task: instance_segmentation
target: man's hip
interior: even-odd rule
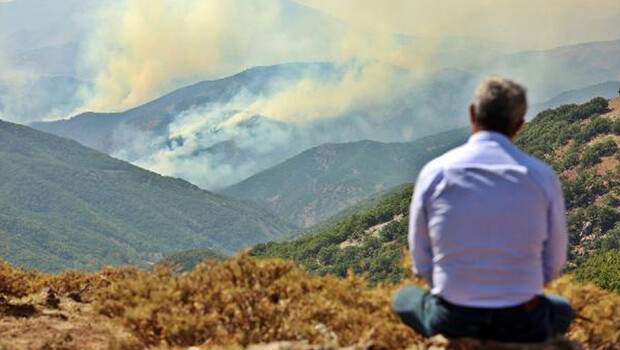
[[[465,337],[511,342],[536,342],[543,341],[555,335],[565,333],[573,318],[572,310],[568,301],[558,296],[552,295],[545,295],[537,297],[526,303],[513,307],[495,309],[466,307],[452,304],[424,289],[414,286],[407,286],[399,290],[395,296],[393,303],[393,309],[405,323],[423,335],[428,336],[439,334],[454,338]]]

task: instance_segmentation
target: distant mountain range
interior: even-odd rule
[[[594,96],[598,96],[609,99],[619,96],[620,85],[620,81],[609,81],[577,89],[564,92],[540,104],[536,104],[530,107],[529,114],[534,116],[539,112],[567,104],[581,104],[587,102]]]
[[[616,59],[620,54],[620,39],[608,41],[594,42],[559,47],[554,49],[522,52],[497,57],[484,67],[470,67],[471,71],[480,72],[484,75],[493,74],[500,74],[512,78],[525,84],[528,89],[529,100],[534,104],[542,103],[568,90],[578,89],[608,81],[620,80],[620,61]]]
[[[452,148],[465,142],[469,132],[465,128],[443,133],[407,143],[383,143],[371,141],[363,141],[340,144],[327,144],[310,149],[223,191],[226,195],[256,202],[269,208],[281,216],[302,227],[307,227],[317,224],[344,209],[360,202],[379,192],[384,191],[400,184],[414,181],[419,171],[425,163]]]
[[[94,269],[106,264],[134,264],[143,265],[160,259],[163,253],[200,247],[210,247],[226,253],[257,243],[275,239],[292,230],[292,226],[278,219],[269,212],[245,203],[203,190],[183,180],[166,177],[147,171],[83,146],[74,141],[43,133],[27,127],[0,121],[0,248],[0,257],[16,264],[47,271],[67,269]]]

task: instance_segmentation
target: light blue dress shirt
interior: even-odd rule
[[[566,262],[568,241],[563,194],[558,177],[548,165],[522,152],[506,137],[500,133],[482,131],[472,135],[467,143],[433,160],[424,167],[417,180],[410,211],[409,240],[415,271],[432,285],[432,293],[452,303],[463,306],[496,308],[518,305],[543,292],[544,285],[559,275]]]

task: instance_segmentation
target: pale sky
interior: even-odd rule
[[[445,35],[472,36],[494,41],[509,43],[523,49],[542,49],[569,44],[592,41],[620,39],[620,0],[440,0],[298,0],[298,2],[314,7],[352,24],[393,32],[416,35]]]

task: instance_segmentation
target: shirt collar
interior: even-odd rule
[[[476,143],[486,141],[494,141],[502,145],[512,145],[512,141],[505,135],[497,132],[491,131],[479,131],[469,137],[468,143]]]

